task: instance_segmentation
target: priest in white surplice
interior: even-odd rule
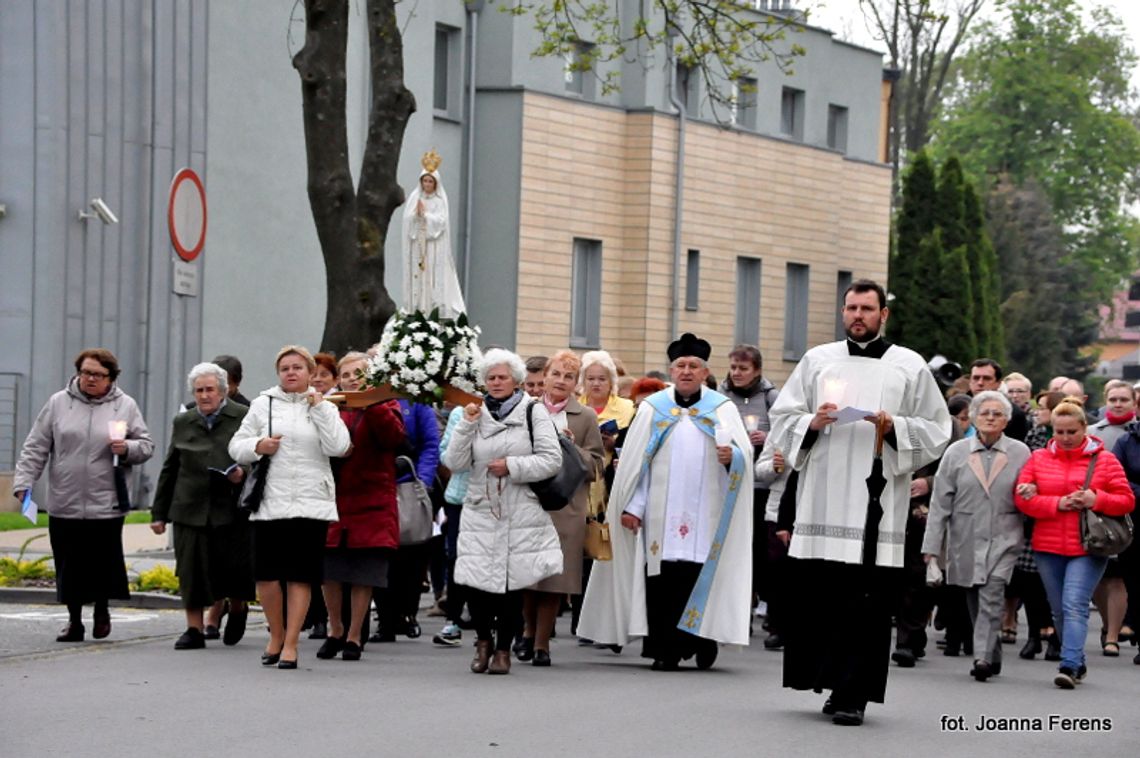
[[[890,654],[891,619],[901,572],[911,473],[939,457],[950,439],[951,420],[939,388],[921,356],[907,348],[887,343],[880,335],[889,315],[884,291],[875,281],[857,280],[845,292],[842,314],[847,340],[814,347],[806,353],[785,384],[771,412],[772,431],[789,465],[799,472],[795,523],[789,550],[789,624],[784,656],[784,687],[832,692],[823,710],[838,724],[861,725],[867,701],[883,702]],[[883,511],[876,544],[866,546],[875,555],[874,566],[862,566],[869,497],[867,483],[873,460],[876,418],[884,428],[883,473],[887,482],[881,498]],[[872,415],[849,423],[838,423],[836,417],[845,408],[864,410]]]
[[[600,643],[626,645],[631,637],[644,637],[642,656],[653,659],[654,670],[676,670],[680,661],[695,656],[698,669],[713,665],[719,644],[748,644],[751,589],[752,444],[734,403],[705,385],[710,344],[687,333],[668,347],[673,386],[644,399],[627,433],[607,509],[613,545],[613,561],[594,563],[584,600],[577,634]]]

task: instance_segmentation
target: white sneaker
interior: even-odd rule
[[[460,646],[462,638],[462,633],[458,626],[452,622],[443,627],[439,633],[433,637],[433,643],[445,646]]]

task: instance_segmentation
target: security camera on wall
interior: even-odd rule
[[[78,213],[78,219],[83,220],[97,218],[107,225],[111,225],[119,223],[119,219],[102,198],[96,197],[90,201],[90,206],[95,213],[87,212],[81,208]]]
[[[92,208],[98,216],[105,224],[110,225],[117,224],[119,221],[117,217],[101,198],[97,197],[92,199],[90,204]]]

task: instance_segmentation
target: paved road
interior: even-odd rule
[[[517,663],[508,677],[469,674],[470,639],[461,648],[439,649],[429,641],[439,622],[424,618],[425,635],[418,640],[368,646],[361,663],[316,660],[316,642],[305,642],[299,671],[264,670],[257,661],[267,635],[258,626],[234,649],[213,643],[206,651],[175,652],[171,643],[181,628],[180,612],[117,610],[111,642],[63,646],[50,642],[59,621],[55,607],[0,605],[0,646],[9,657],[0,660],[1,755],[168,756],[237,755],[319,756],[347,750],[381,756],[696,756],[930,755],[1011,756],[1133,755],[1140,738],[1136,707],[1140,686],[1140,667],[1131,664],[1132,648],[1117,660],[1090,654],[1090,682],[1069,693],[1052,686],[1053,664],[1011,660],[1004,675],[983,685],[967,677],[968,660],[933,655],[913,670],[892,670],[887,705],[870,707],[867,724],[859,729],[836,727],[818,712],[823,697],[780,688],[781,655],[756,647],[723,651],[713,672],[654,673],[630,650],[621,655],[577,646],[560,619],[551,670]],[[980,716],[1036,716],[1048,722],[1048,715],[1111,718],[1112,731],[1095,733],[945,733],[940,726],[943,714],[972,726]]]

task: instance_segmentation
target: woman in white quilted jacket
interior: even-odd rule
[[[558,535],[549,515],[542,508],[529,485],[555,475],[562,464],[556,430],[543,404],[525,395],[520,387],[527,373],[521,357],[501,348],[487,351],[480,369],[480,381],[488,390],[482,406],[467,405],[462,419],[454,430],[443,463],[454,471],[471,471],[459,529],[455,581],[472,589],[468,599],[477,633],[476,655],[470,666],[474,673],[508,674],[510,669],[510,648],[521,619],[522,590],[563,571],[563,556]],[[497,629],[497,645],[492,638],[492,629]]]
[[[281,348],[275,364],[280,384],[262,392],[252,403],[248,414],[229,444],[229,454],[237,463],[250,464],[264,456],[272,456],[260,508],[250,517],[253,534],[254,576],[271,635],[262,660],[263,665],[294,670],[297,665],[299,633],[310,602],[311,585],[323,582],[324,548],[328,523],[337,520],[335,489],[329,458],[346,456],[351,449],[350,436],[336,406],[324,400],[320,393],[310,390],[310,378],[316,364],[311,354],[303,347],[291,345]],[[288,618],[284,618],[281,582],[286,582]]]

